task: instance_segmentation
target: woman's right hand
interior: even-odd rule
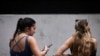
[[[46,55],[47,53],[48,52],[50,48],[47,46],[45,46],[43,51],[44,51]]]

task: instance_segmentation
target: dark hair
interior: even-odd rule
[[[15,38],[16,34],[20,33],[18,32],[23,32],[24,31],[26,27],[30,27],[29,28],[33,26],[36,22],[34,19],[27,17],[23,18],[19,18],[18,23],[17,21],[17,26],[15,32],[14,31],[12,42]]]

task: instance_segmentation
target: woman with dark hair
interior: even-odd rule
[[[86,19],[76,19],[75,22],[75,30],[76,30],[74,34],[67,40],[65,42],[57,51],[55,54],[55,56],[96,56],[97,46],[97,41],[94,37],[93,39],[92,36],[89,25]],[[69,47],[71,51],[71,54],[64,54],[64,53]]]
[[[42,52],[41,50],[40,50],[36,41],[34,37],[33,36],[35,32],[36,27],[36,23],[34,19],[27,17],[23,18],[21,18],[18,20],[16,29],[12,39],[10,41],[10,45],[9,43],[10,49],[10,56],[33,56],[31,55],[38,56],[45,56],[47,52],[49,49],[49,47],[45,46],[45,47]]]

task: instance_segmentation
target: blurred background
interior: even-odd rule
[[[100,45],[100,36],[99,38],[100,34],[100,14],[1,14],[0,17],[0,56],[10,56],[9,51],[9,41],[11,37],[12,39],[12,36],[16,28],[16,26],[18,19],[22,17],[22,18],[26,17],[30,17],[36,20],[37,23],[36,24],[37,28],[36,26],[36,32],[34,36],[36,39],[38,43],[40,49],[42,50],[42,47],[43,49],[45,45],[48,45],[52,43],[53,45],[50,49],[46,56],[50,56],[54,55],[56,51],[69,37],[73,34],[75,30],[74,27],[75,23],[75,19],[87,19],[90,25],[92,33],[92,36],[97,39],[98,43],[97,54],[97,56],[100,56],[100,47],[99,49]],[[69,48],[65,53],[70,53],[70,52]]]

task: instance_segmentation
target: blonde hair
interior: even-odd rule
[[[75,23],[77,23],[75,25],[76,33],[74,34],[75,40],[72,46],[72,56],[90,56],[91,54],[91,50],[92,42],[91,37],[92,37],[90,29],[88,25],[88,23],[86,19],[77,19]]]

